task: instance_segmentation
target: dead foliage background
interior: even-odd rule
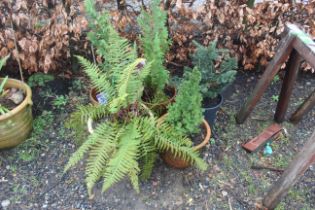
[[[259,4],[251,9],[241,0],[227,1],[208,0],[204,2],[198,1],[190,2],[179,0],[176,1],[169,1],[167,5],[161,5],[167,7],[169,16],[169,27],[170,35],[173,40],[171,51],[167,56],[167,61],[180,65],[189,64],[189,55],[193,52],[194,48],[191,41],[196,40],[206,45],[213,40],[218,40],[218,46],[230,49],[239,59],[240,63],[246,71],[261,66],[265,66],[274,54],[284,28],[285,21],[295,23],[315,38],[315,0],[311,0],[308,4],[296,3],[296,4],[267,2]],[[88,27],[88,20],[84,13],[82,0],[14,0],[11,7],[6,0],[0,2],[0,58],[11,52],[15,60],[18,55],[14,47],[14,34],[10,22],[10,12],[12,12],[12,17],[23,69],[31,72],[44,71],[67,71],[63,68],[69,57],[83,49],[85,52],[90,51],[90,47],[85,37]],[[123,35],[133,40],[137,39],[139,31],[135,23],[135,18],[142,3],[134,2],[126,7],[127,11],[120,11],[116,9],[116,1],[98,0],[97,5],[98,9],[110,8],[114,24]],[[310,69],[306,65],[304,69]]]

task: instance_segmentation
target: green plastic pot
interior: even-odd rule
[[[12,110],[7,113],[0,116],[0,149],[13,147],[18,145],[28,138],[29,134],[31,133],[32,127],[33,116],[32,115],[32,93],[30,87],[25,83],[21,81],[13,79],[8,79],[4,87],[5,88],[16,88],[24,91],[25,97],[22,103],[20,104]],[[4,78],[0,78],[0,84],[3,79]]]

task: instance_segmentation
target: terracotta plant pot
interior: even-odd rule
[[[166,109],[169,104],[175,101],[176,93],[176,88],[171,86],[168,86],[165,88],[168,92],[169,90],[172,94],[172,98],[171,96],[169,99],[162,102],[158,104],[152,104],[144,101],[144,104],[150,108],[155,109],[162,109],[162,111],[163,113],[160,114],[164,114],[166,113]],[[92,104],[94,105],[98,105],[99,103],[97,100],[96,96],[98,93],[97,89],[95,88],[91,88],[89,94],[89,98]]]
[[[164,152],[161,156],[165,163],[172,167],[180,169],[182,169],[186,168],[190,166],[190,163],[178,157],[174,157],[174,156],[175,155],[170,152]],[[204,140],[200,143],[198,145],[194,146],[194,150],[199,150],[206,146],[206,145],[209,141],[211,136],[211,129],[208,123],[204,118],[203,120],[203,124],[205,131],[206,129],[206,134]],[[161,118],[157,119],[161,122],[163,122],[165,119],[167,115],[168,114],[164,114]]]
[[[160,116],[166,114],[168,105],[174,102],[175,102],[176,94],[176,88],[172,86],[166,86],[165,88],[165,92],[169,92],[171,93],[171,97],[164,101],[156,104],[148,103],[145,97],[142,97],[143,101],[144,104],[151,109],[158,113],[159,113]]]
[[[24,91],[25,97],[22,103],[20,104],[12,110],[7,113],[0,116],[0,149],[13,147],[23,142],[29,135],[32,129],[32,123],[33,119],[32,114],[32,93],[30,88],[27,84],[15,79],[8,79],[4,87],[5,88],[16,88]],[[1,84],[2,79],[0,79]]]
[[[99,103],[97,100],[96,96],[98,93],[97,89],[96,88],[92,88],[91,90],[90,88],[89,97],[89,98],[92,104],[94,105],[98,105]]]

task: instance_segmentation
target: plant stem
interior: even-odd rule
[[[91,43],[91,48],[93,60],[93,61],[96,66],[96,60],[95,56],[94,49],[93,45]]]
[[[142,107],[143,107],[146,112],[147,110],[147,113],[151,116],[149,117],[154,118],[154,116],[151,110],[144,104],[140,102],[139,102]]]
[[[19,52],[17,42],[16,36],[13,23],[12,12],[12,6],[10,2],[10,21],[13,32],[13,36],[15,48],[17,52],[17,58],[16,58],[18,63],[19,69],[21,80],[23,82],[24,82],[24,78],[22,68],[20,59],[19,54],[20,56]]]

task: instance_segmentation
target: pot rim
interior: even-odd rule
[[[16,107],[8,112],[8,113],[1,115],[0,116],[0,121],[6,120],[6,119],[10,118],[18,113],[27,106],[29,105],[33,105],[32,98],[32,93],[31,89],[26,83],[19,80],[9,78],[4,86],[4,88],[13,87],[21,89],[26,93],[25,97],[22,103],[21,103]],[[0,78],[0,82],[1,81],[5,78]]]
[[[161,106],[166,105],[170,102],[176,101],[175,100],[176,96],[176,92],[177,92],[175,87],[174,86],[166,85],[165,88],[167,88],[172,89],[174,93],[173,96],[168,99],[164,101],[159,103],[160,104],[154,104],[143,101],[144,104],[149,105]],[[89,92],[89,96],[91,101],[93,102],[91,103],[96,105],[100,103],[95,99],[94,94],[94,93],[98,93],[98,92],[96,87],[92,87]]]
[[[165,88],[163,89],[170,89],[172,90],[174,94],[169,98],[164,101],[161,102],[157,104],[147,102],[143,101],[144,104],[149,105],[160,106],[167,105],[171,102],[175,101],[176,96],[177,92],[176,87],[175,87],[171,85],[165,85]]]
[[[202,122],[202,123],[204,127],[206,130],[206,135],[203,141],[199,144],[194,146],[193,148],[195,151],[199,150],[203,147],[209,142],[211,135],[211,129],[208,123],[204,118]],[[164,121],[168,114],[169,113],[167,113],[163,115],[157,120],[158,122],[158,126]]]
[[[98,94],[97,88],[93,87],[92,87],[89,92],[89,96],[91,101],[92,101],[92,104],[97,105],[99,105],[99,103],[94,97],[94,92],[96,96],[96,94]]]
[[[220,96],[220,101],[217,105],[210,107],[202,107],[203,109],[208,110],[215,109],[219,108],[222,104],[223,102],[223,98],[222,94],[218,94],[219,98]]]

